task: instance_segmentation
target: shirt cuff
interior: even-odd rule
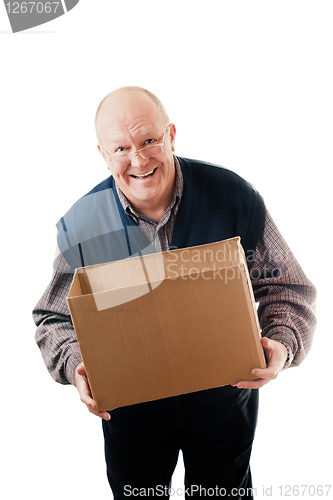
[[[283,344],[287,348],[288,354],[286,361],[283,367],[283,369],[284,369],[288,368],[291,364],[293,359],[293,356],[291,348],[286,342],[279,340],[279,342]]]
[[[79,352],[77,353],[73,353],[68,357],[66,367],[66,372],[67,378],[70,384],[76,386],[75,381],[75,371],[77,367],[82,361],[82,357],[80,353]]]
[[[294,335],[291,329],[284,327],[276,327],[265,334],[263,331],[263,336],[279,342],[283,344],[287,348],[288,354],[286,361],[283,367],[284,370],[289,367],[292,363],[294,356],[293,348],[294,346]]]

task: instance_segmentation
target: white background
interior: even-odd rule
[[[76,388],[57,385],[47,373],[34,339],[31,311],[51,278],[55,241],[55,224],[73,202],[106,177],[108,172],[97,151],[94,128],[94,113],[100,101],[108,92],[123,85],[141,85],[158,94],[177,128],[177,154],[217,163],[235,171],[253,183],[263,196],[274,219],[306,273],[318,288],[318,328],[311,353],[302,366],[282,373],[278,379],[262,389],[260,415],[252,459],[253,480],[260,498],[264,498],[262,489],[272,486],[273,498],[279,498],[279,485],[324,485],[333,483],[331,458],[332,440],[331,368],[332,350],[332,250],[331,197],[333,89],[332,60],[333,34],[333,7],[331,1],[196,1],[192,0],[144,1],[81,0],[69,13],[47,24],[22,33],[11,34],[4,4],[0,5],[1,80],[0,107],[2,237],[1,254],[2,258],[1,439],[2,463],[0,493],[4,499],[57,499],[111,497],[105,471],[100,420],[88,413],[78,398]],[[182,488],[183,468],[180,460],[173,478],[173,488]]]

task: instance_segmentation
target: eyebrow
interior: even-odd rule
[[[154,135],[155,134],[152,130],[148,130],[148,131],[141,134],[143,136],[150,135]]]
[[[112,147],[117,145],[120,143],[124,143],[128,140],[121,137],[114,136],[110,141],[110,144]],[[157,136],[158,135],[157,131],[155,132],[150,129],[142,133],[141,133],[139,137],[153,136]]]

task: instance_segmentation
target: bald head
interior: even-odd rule
[[[107,114],[111,118],[110,114],[121,114],[122,110],[121,109],[123,103],[127,104],[131,101],[133,104],[136,102],[149,99],[150,102],[154,104],[158,111],[164,127],[166,127],[169,123],[169,118],[163,105],[159,99],[151,92],[139,86],[125,86],[127,87],[122,87],[110,93],[102,100],[97,109],[95,117],[95,127],[98,141],[102,142],[103,131],[105,124]]]

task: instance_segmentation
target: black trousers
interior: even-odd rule
[[[185,483],[184,490],[186,498],[215,498],[232,497],[233,499],[252,498],[252,483],[249,462],[257,420],[258,406],[258,390],[239,389],[228,386],[198,392],[116,409],[111,412],[111,421],[103,421],[103,429],[105,441],[105,453],[108,478],[115,500],[142,496],[150,498],[168,498],[172,475],[176,465],[180,448],[183,453],[185,472]]]

